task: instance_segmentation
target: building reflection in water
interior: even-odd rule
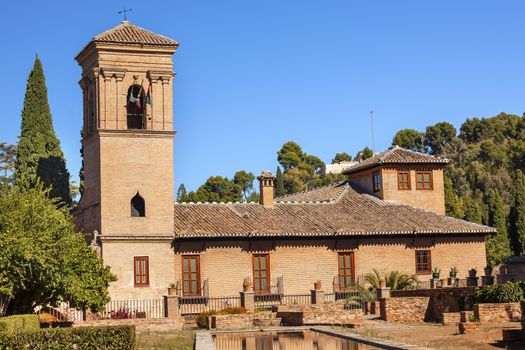
[[[378,348],[331,336],[307,331],[305,332],[267,333],[257,333],[253,332],[239,333],[223,333],[215,335],[215,342],[217,350],[370,350]]]

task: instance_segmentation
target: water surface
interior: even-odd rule
[[[379,348],[368,345],[358,343],[353,341],[309,331],[303,332],[264,333],[251,332],[241,333],[220,333],[215,335],[214,338],[217,350],[374,350]]]

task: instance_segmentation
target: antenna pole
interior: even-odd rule
[[[370,111],[371,124],[372,134],[372,150],[375,154],[375,136],[374,125],[374,121],[373,117],[374,111],[372,111],[374,110]]]

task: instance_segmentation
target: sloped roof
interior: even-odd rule
[[[152,32],[138,26],[134,25],[127,21],[123,21],[122,23],[113,28],[94,36],[91,42],[117,43],[120,44],[135,44],[157,46],[178,46],[179,42],[166,37]]]
[[[192,203],[176,204],[174,208],[174,233],[176,237],[183,238],[210,237],[283,237],[306,236],[337,236],[431,234],[459,234],[476,233],[487,234],[494,233],[495,229],[404,205],[386,202],[367,194],[360,193],[358,189],[347,183],[340,183],[300,194],[278,198],[273,207],[265,207],[257,203]]]
[[[417,152],[399,147],[400,146],[394,146],[387,150],[379,153],[341,172],[346,175],[354,173],[380,165],[393,164],[445,164],[449,163],[449,159]]]

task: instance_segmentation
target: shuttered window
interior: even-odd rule
[[[149,260],[147,256],[141,256],[139,257],[134,257],[134,286],[149,286]]]

